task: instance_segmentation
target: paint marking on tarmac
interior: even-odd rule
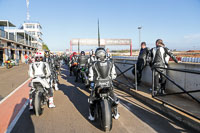
[[[28,101],[28,96],[29,88],[28,84],[31,79],[30,77],[29,79],[28,79],[18,87],[10,93],[10,94],[0,101],[0,109],[1,107],[0,114],[0,133],[10,133],[17,122],[17,121],[20,117],[24,111],[26,107],[29,100]]]
[[[24,85],[32,78],[30,78],[28,79],[23,83],[15,89],[7,96],[0,101],[0,105],[1,104],[7,99],[11,96]]]
[[[26,107],[28,104],[29,100],[26,101],[26,102],[20,110],[19,112],[11,123],[8,127],[6,131],[4,132],[6,133],[10,133],[14,127],[20,117],[24,111]]]

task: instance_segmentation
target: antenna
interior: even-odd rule
[[[27,21],[31,20],[30,19],[29,8],[29,0],[26,0],[27,8]]]
[[[98,20],[98,47],[100,47],[100,36],[99,23],[99,18]]]

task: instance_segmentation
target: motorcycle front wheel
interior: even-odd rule
[[[8,62],[6,65],[7,70],[8,69],[10,68],[10,64]]]
[[[100,117],[100,121],[102,129],[107,132],[108,130],[109,132],[112,128],[112,114],[110,102],[106,99],[103,99],[100,103],[101,108],[100,111],[100,115],[99,113]]]

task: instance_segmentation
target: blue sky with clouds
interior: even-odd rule
[[[64,50],[69,47],[70,38],[97,38],[97,19],[100,18],[100,26],[101,38],[129,38],[133,40],[133,49],[138,49],[138,26],[142,26],[141,35],[141,40],[146,41],[149,47],[153,47],[156,39],[161,38],[170,49],[178,49],[183,50],[194,49],[200,49],[200,0],[30,0],[30,12],[31,20],[40,22],[43,28],[43,38],[45,43],[49,46],[51,50]],[[18,28],[26,19],[26,0],[0,0],[0,19],[12,21]],[[115,47],[115,48],[119,49],[122,47]]]

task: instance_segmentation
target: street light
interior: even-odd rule
[[[138,27],[139,33],[139,48],[140,50],[141,38],[141,31],[142,27],[140,26]]]

